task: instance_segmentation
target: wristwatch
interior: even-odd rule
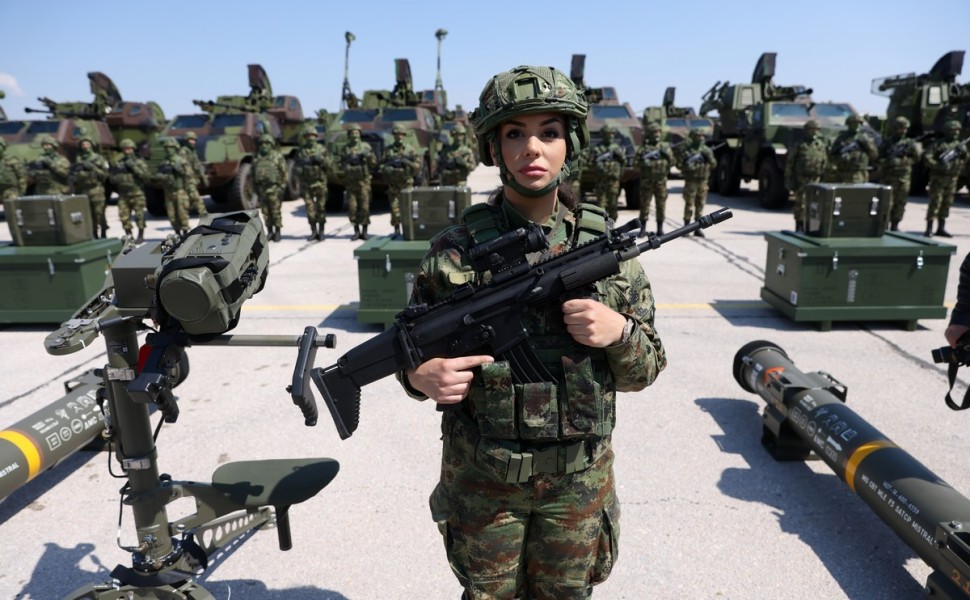
[[[631,337],[633,332],[636,325],[635,320],[628,316],[625,316],[626,322],[623,329],[619,343],[624,344],[628,343]]]

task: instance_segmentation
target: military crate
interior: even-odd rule
[[[880,238],[822,238],[787,232],[769,232],[764,235],[768,243],[764,285],[761,289],[761,298],[796,322],[816,322],[820,330],[829,330],[833,321],[902,321],[908,330],[914,330],[919,318],[946,318],[947,310],[943,303],[950,259],[957,247],[918,236],[891,231]]]
[[[415,274],[429,248],[428,241],[398,240],[384,236],[371,238],[354,250],[354,257],[358,262],[359,294],[360,301],[357,313],[357,321],[367,323],[380,323],[386,327],[394,322],[394,316],[407,306],[411,294]]]
[[[17,246],[10,244],[0,244],[0,304],[0,323],[61,323],[69,318],[96,293],[102,289],[110,263],[119,254],[122,244],[120,239],[110,238],[86,241],[68,246]]]
[[[85,195],[53,195],[49,196],[25,196],[4,200],[4,209],[14,245],[19,246],[49,246],[68,245],[93,239],[93,225],[89,201]]]
[[[889,186],[866,183],[860,184],[827,184],[809,184],[805,191],[806,215],[805,231],[810,235],[818,237],[881,237],[885,232],[891,200],[891,190]]]
[[[462,211],[471,204],[471,189],[466,186],[437,186],[433,187],[415,187],[404,190],[402,194],[401,207],[402,235],[405,240],[429,240],[444,228],[460,221]]]

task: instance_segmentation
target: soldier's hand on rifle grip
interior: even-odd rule
[[[587,298],[583,299],[578,298],[565,301],[562,305],[562,310],[567,330],[574,340],[589,347],[601,348],[617,344],[622,340],[624,328],[628,318],[596,300]]]
[[[433,358],[406,372],[407,380],[411,388],[420,392],[441,405],[458,405],[468,394],[474,374],[472,369],[494,361],[493,357],[485,355],[475,355],[453,358]]]

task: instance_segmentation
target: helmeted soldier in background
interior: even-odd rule
[[[0,201],[14,198],[26,194],[28,176],[26,167],[23,161],[18,157],[6,154],[7,142],[0,137]]]
[[[154,180],[163,190],[167,217],[175,233],[183,237],[188,233],[189,224],[188,175],[189,167],[186,163],[180,151],[178,141],[173,137],[164,137],[161,142],[165,155],[157,167]]]
[[[465,186],[469,175],[476,166],[474,152],[468,144],[467,139],[467,133],[464,126],[459,123],[451,131],[451,141],[440,150],[438,161],[438,172],[441,185]]]
[[[136,243],[142,243],[144,239],[146,199],[143,187],[151,178],[147,163],[135,154],[136,145],[131,139],[125,138],[119,143],[122,153],[121,157],[111,163],[109,170],[109,180],[113,187],[118,193],[118,214],[126,235],[132,235],[132,215],[138,230]]]
[[[785,168],[785,187],[794,194],[793,212],[796,232],[804,232],[805,206],[805,194],[807,185],[820,182],[826,172],[828,160],[828,146],[824,138],[818,135],[820,127],[818,121],[811,119],[804,124],[802,139],[791,146],[788,151]]]
[[[79,140],[79,151],[74,164],[70,167],[69,178],[74,193],[86,195],[90,204],[95,237],[106,238],[106,231],[108,227],[105,213],[106,199],[104,184],[108,175],[108,162],[94,150],[93,140],[88,136],[82,136]],[[98,230],[100,226],[100,237]]]
[[[655,209],[657,228],[656,232],[658,236],[663,235],[663,226],[667,196],[668,196],[667,183],[670,167],[675,163],[675,157],[671,145],[661,139],[662,128],[657,122],[652,122],[647,125],[643,142],[637,151],[635,161],[639,168],[640,174],[640,215],[641,227],[638,235],[642,237],[646,235],[646,227],[651,199],[655,199],[656,205]]]
[[[968,158],[967,142],[959,139],[963,127],[957,120],[948,120],[943,127],[944,137],[928,147],[924,155],[924,160],[929,172],[928,194],[929,198],[926,215],[926,229],[923,235],[932,236],[932,223],[934,219],[939,220],[935,235],[945,237],[953,237],[945,228],[945,222],[956,193],[959,177]]]
[[[180,149],[187,165],[189,165],[187,190],[190,206],[195,209],[200,217],[205,216],[207,212],[204,201],[198,188],[208,186],[208,181],[204,166],[197,153],[197,136],[195,132],[189,130],[184,137],[184,144]]]
[[[268,231],[268,240],[276,242],[280,241],[282,223],[281,206],[283,192],[286,186],[287,176],[285,160],[276,148],[275,141],[271,135],[264,133],[258,138],[258,151],[253,163],[253,183]]]
[[[326,170],[329,162],[326,147],[318,142],[316,129],[308,124],[301,131],[300,146],[296,149],[294,168],[299,181],[311,232],[307,240],[323,240],[326,220],[327,186],[327,175]]]
[[[684,223],[688,225],[693,219],[701,216],[705,205],[709,187],[709,179],[711,171],[717,164],[712,150],[706,145],[704,132],[699,129],[690,129],[688,136],[688,141],[682,146],[678,156],[678,167],[684,178],[684,186],[682,194],[684,201]],[[702,229],[698,228],[693,234],[698,237],[704,237]]]
[[[626,155],[623,149],[615,140],[616,128],[610,124],[605,124],[601,129],[601,142],[589,152],[586,164],[592,166],[596,176],[594,191],[598,205],[606,210],[607,214],[615,221],[618,216],[618,198],[620,191],[620,179],[626,159]]]
[[[880,182],[891,187],[891,204],[889,213],[890,231],[898,231],[898,226],[903,217],[910,189],[912,166],[922,158],[922,145],[916,140],[906,136],[910,123],[906,117],[901,116],[896,118],[892,125],[892,136],[885,138],[879,148],[879,174]]]
[[[863,119],[858,115],[852,114],[845,119],[846,129],[840,132],[830,146],[828,159],[832,168],[832,176],[835,183],[864,183],[869,181],[869,165],[878,159],[878,150],[874,141],[860,129]]]
[[[52,136],[45,134],[38,139],[42,149],[41,156],[28,164],[28,174],[35,185],[33,193],[37,195],[62,195],[70,192],[69,175],[71,165],[69,160],[57,152],[58,142]]]
[[[421,161],[415,149],[405,142],[406,130],[402,124],[395,124],[391,130],[395,141],[384,149],[381,166],[381,173],[387,186],[387,192],[390,206],[391,222],[394,236],[400,236],[401,212],[400,203],[403,190],[414,186],[414,176],[419,172]]]
[[[352,239],[367,239],[367,228],[370,222],[369,215],[372,176],[371,171],[376,165],[376,157],[370,145],[361,140],[361,127],[353,122],[348,128],[346,133],[348,142],[341,148],[339,157],[341,170],[344,174],[348,205],[348,216],[354,228],[354,235]]]

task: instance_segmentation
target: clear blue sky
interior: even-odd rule
[[[345,30],[357,35],[350,54],[350,85],[359,97],[365,89],[390,89],[394,83],[393,58],[409,57],[416,90],[434,86],[438,27],[449,31],[442,45],[442,77],[451,105],[475,106],[482,86],[492,74],[520,64],[546,64],[568,71],[572,53],[586,53],[586,82],[593,86],[613,85],[636,112],[660,103],[666,86],[676,86],[678,105],[699,107],[700,97],[716,80],[748,81],[762,51],[777,51],[777,85],[803,84],[815,88],[814,99],[852,102],[858,111],[884,115],[887,99],[870,94],[871,79],[906,72],[926,72],[945,51],[970,49],[970,0],[848,0],[713,2],[630,1],[590,2],[422,1],[418,2],[330,1],[141,2],[0,0],[0,87],[8,96],[0,102],[10,118],[25,118],[24,106],[39,107],[38,95],[61,101],[91,100],[86,73],[97,69],[112,77],[125,100],[158,101],[168,117],[195,110],[191,100],[248,92],[246,64],[261,63],[268,72],[275,94],[297,95],[308,115],[317,109],[337,110],[343,81]],[[970,82],[970,54],[958,82]]]

